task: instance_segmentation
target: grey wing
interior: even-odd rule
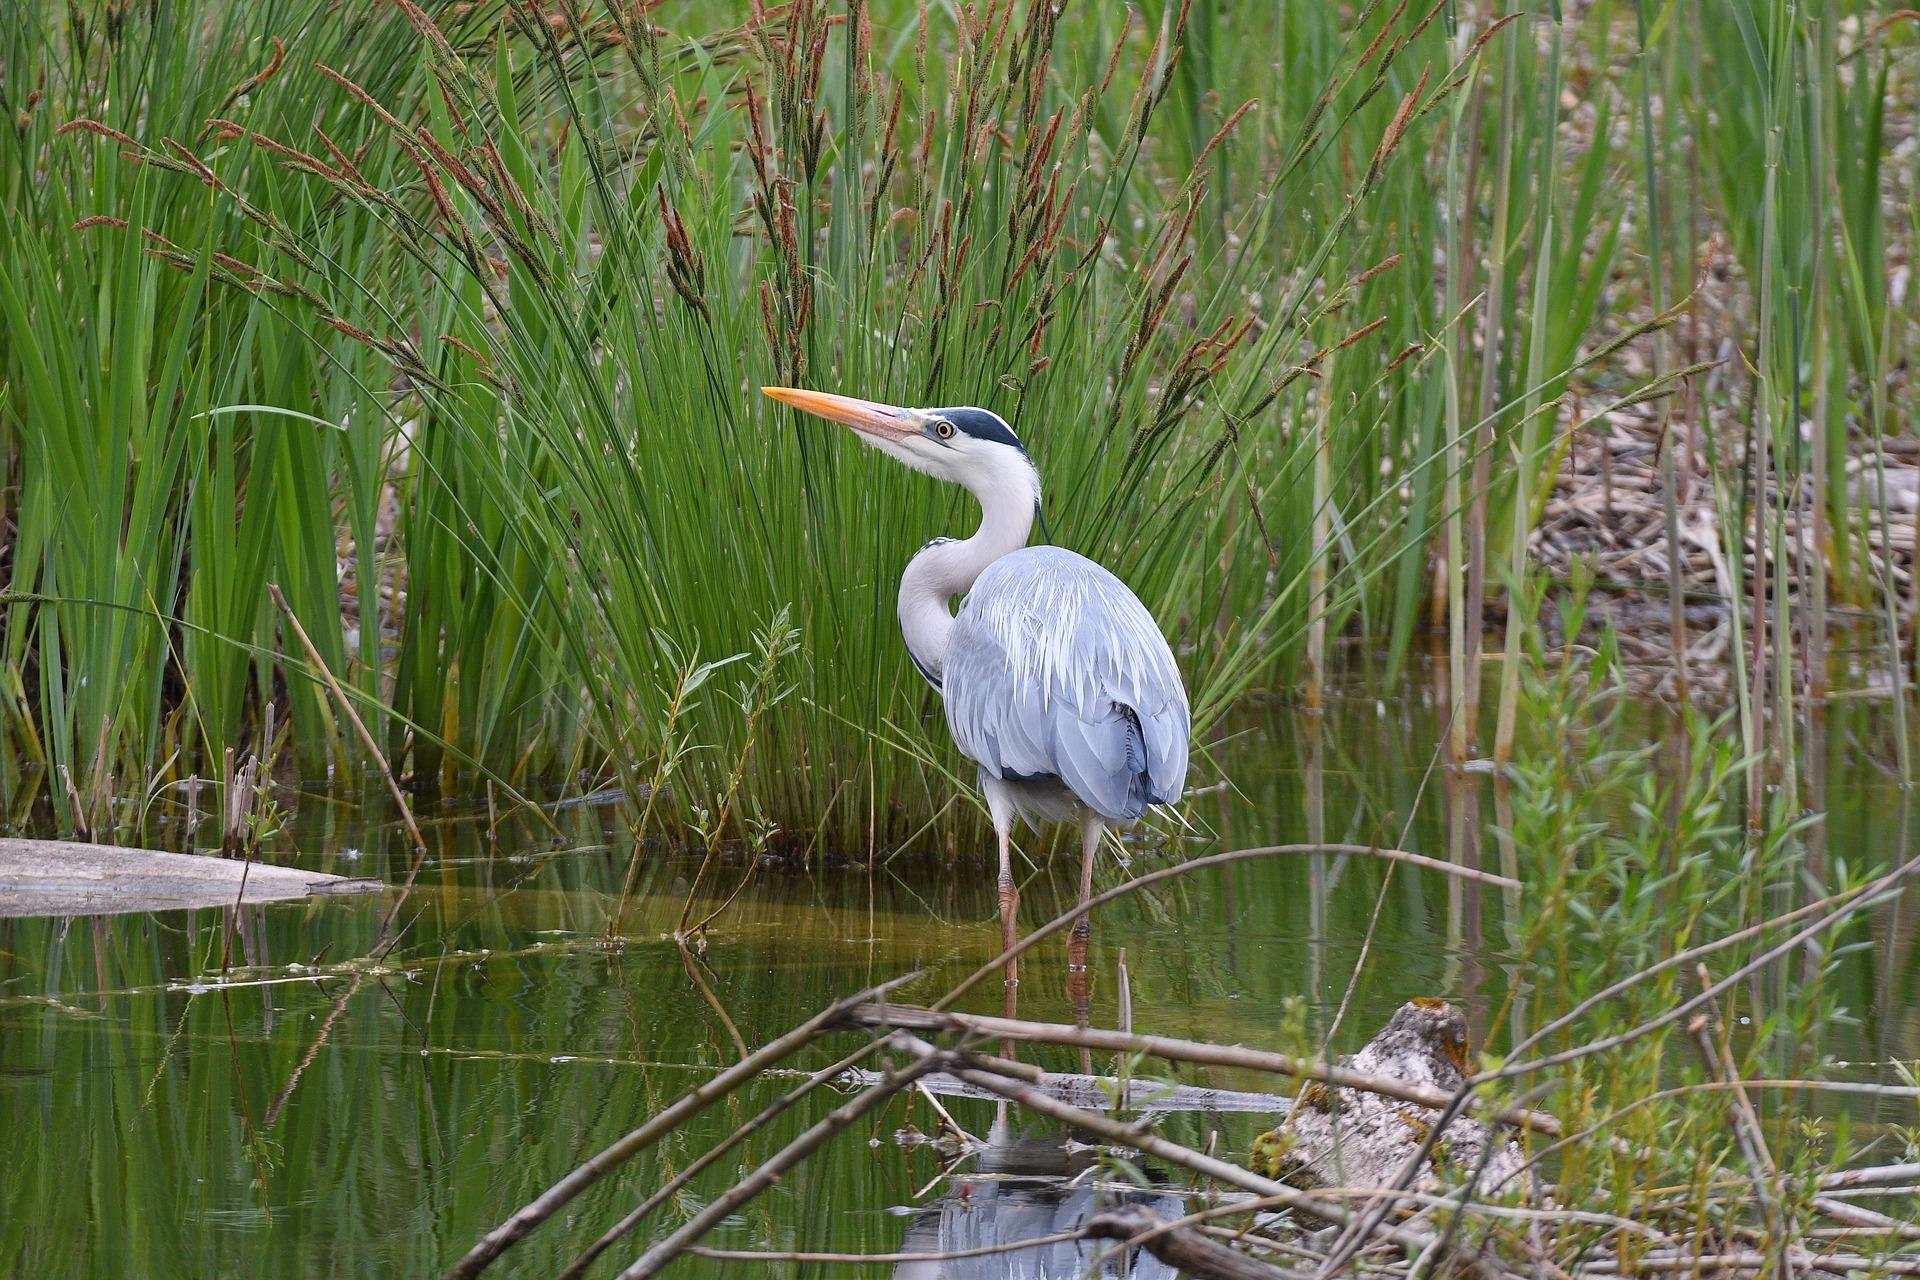
[[[1003,557],[980,576],[956,619],[943,666],[942,685],[950,729],[960,749],[993,778],[1015,781],[1059,780],[1095,812],[1115,821],[1139,818],[1150,805],[1172,803],[1183,793],[1191,730],[1186,693],[1169,647],[1147,609],[1119,579],[1090,560],[1060,548],[1034,547]]]

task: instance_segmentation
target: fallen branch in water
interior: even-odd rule
[[[867,1265],[955,1261],[1018,1252],[1086,1239],[1090,1235],[1085,1229],[972,1248],[935,1252],[851,1253],[788,1251],[729,1250],[690,1245],[683,1251],[689,1255],[724,1261],[814,1263],[836,1265]]]
[[[856,1090],[786,1146],[646,1248],[621,1280],[645,1280],[688,1254],[720,1260],[855,1265],[997,1256],[1098,1237],[1150,1252],[1205,1280],[1241,1280],[1344,1275],[1361,1265],[1391,1277],[1449,1272],[1482,1280],[1512,1280],[1516,1272],[1609,1277],[1641,1261],[1630,1249],[1651,1249],[1650,1272],[1682,1270],[1679,1258],[1735,1276],[1760,1270],[1759,1257],[1805,1277],[1865,1262],[1864,1254],[1819,1251],[1920,1237],[1913,1224],[1836,1198],[1837,1193],[1920,1182],[1920,1165],[1901,1163],[1795,1179],[1778,1171],[1755,1124],[1743,1120],[1740,1132],[1766,1190],[1753,1180],[1688,1184],[1729,1230],[1702,1231],[1685,1209],[1636,1198],[1632,1218],[1556,1204],[1565,1193],[1520,1176],[1648,1102],[1692,1092],[1827,1086],[1821,1081],[1749,1080],[1709,1063],[1709,1079],[1662,1091],[1577,1129],[1520,1096],[1495,1106],[1476,1087],[1608,1051],[1681,1020],[1670,1007],[1618,1035],[1468,1077],[1472,1051],[1458,1013],[1436,1000],[1413,1000],[1368,1046],[1385,1041],[1409,1009],[1445,1014],[1461,1025],[1442,1039],[1422,1039],[1429,1056],[1363,1052],[1336,1062],[1203,1041],[957,1012],[949,1007],[982,978],[1079,918],[1078,905],[994,959],[931,1006],[894,1004],[886,996],[898,983],[840,1002],[679,1100],[496,1228],[448,1277],[470,1276],[605,1173],[734,1090],[781,1070],[776,1061],[834,1030],[860,1030],[867,1044],[786,1087],[780,1097],[670,1176],[651,1181],[641,1202],[562,1274],[571,1280],[754,1133],[824,1086]],[[1169,1217],[1167,1203],[1101,1202],[1050,1224],[1023,1223],[1030,1237],[962,1249],[863,1254],[706,1248],[703,1237],[852,1126],[925,1085],[969,1090],[1156,1164],[1189,1173],[1210,1207],[1184,1218]],[[1100,1077],[1060,1075],[972,1051],[998,1040],[1051,1045],[1292,1077],[1312,1083],[1306,1120],[1341,1129],[1331,1145],[1312,1123],[1292,1126],[1293,1141],[1254,1168],[1227,1158],[1172,1142],[1157,1132],[1152,1098]],[[1826,929],[1898,885],[1887,878],[1729,936],[1738,941],[1791,925],[1798,939]],[[1243,850],[1162,868],[1093,898],[1093,907],[1199,869],[1280,853],[1365,853],[1361,846],[1310,844]],[[1635,1168],[1664,1166],[1664,1155],[1609,1136],[1603,1146]],[[1500,1161],[1507,1202],[1477,1202],[1491,1159]],[[895,1051],[886,1071],[859,1071],[858,1063],[886,1045]],[[1881,1259],[1882,1274],[1920,1274],[1920,1260]],[[1609,989],[1614,994],[1675,964],[1670,958]],[[1357,1148],[1376,1138],[1388,1158],[1356,1163]],[[1901,1089],[1834,1081],[1834,1088],[1893,1095]],[[1692,959],[1731,945],[1720,938],[1679,954]],[[1532,1133],[1552,1139],[1528,1153],[1515,1141]],[[1305,1233],[1313,1220],[1334,1224],[1333,1239]],[[1246,1220],[1236,1234],[1210,1221],[1238,1215]],[[1392,861],[1432,862],[1414,855],[1374,850]],[[1544,1039],[1538,1030],[1517,1047],[1521,1055]],[[1789,937],[1764,952],[1775,957],[1796,943]],[[1705,1004],[1726,984],[1705,984]],[[1189,1087],[1189,1103],[1209,1092]]]
[[[1822,1190],[1833,1191],[1864,1187],[1875,1187],[1920,1180],[1920,1162],[1906,1162],[1838,1171],[1821,1176],[1816,1183]]]
[[[1088,1074],[1049,1072],[1035,1084],[1053,1097],[1070,1104],[1102,1111],[1134,1111],[1147,1118],[1176,1113],[1246,1114],[1278,1117],[1287,1113],[1293,1104],[1292,1098],[1273,1093],[1259,1093],[1169,1084],[1148,1080]],[[935,1073],[916,1083],[930,1102],[938,1096],[994,1100],[994,1095],[947,1073]],[[858,1069],[845,1073],[842,1085],[861,1086],[872,1083],[873,1072]]]
[[[808,1077],[798,1086],[784,1094],[709,1149],[653,1192],[639,1205],[600,1237],[555,1280],[577,1280],[608,1248],[630,1233],[656,1209],[739,1143],[762,1129],[795,1103],[817,1088],[839,1079],[884,1045],[885,1039],[877,1039]]]
[[[1356,1216],[1345,1207],[1161,1137],[1141,1125],[1126,1123],[1061,1102],[1033,1086],[1041,1073],[1022,1064],[966,1054],[951,1072],[1031,1111],[1095,1136],[1232,1187],[1271,1199],[1276,1204],[1336,1224],[1351,1225]],[[1411,1250],[1424,1250],[1435,1242],[1435,1237],[1423,1229],[1390,1225],[1380,1227],[1377,1234]],[[1454,1260],[1469,1274],[1489,1280],[1505,1273],[1475,1257],[1461,1256]],[[923,1057],[942,1052],[931,1045],[900,1031],[902,1042]]]
[[[826,1142],[927,1073],[947,1065],[951,1055],[939,1050],[929,1054],[921,1052],[914,1061],[832,1111],[699,1211],[668,1236],[651,1246],[635,1263],[620,1273],[619,1280],[647,1280],[658,1273],[702,1236],[777,1181],[788,1170],[798,1165]]]
[[[1136,1204],[1107,1210],[1087,1220],[1085,1235],[1136,1244],[1178,1271],[1201,1280],[1301,1280],[1299,1274],[1264,1262],[1163,1218],[1146,1205]]]
[[[973,1014],[880,1002],[856,1007],[846,1014],[846,1025],[964,1033],[987,1040],[1000,1039],[1127,1053],[1144,1053],[1167,1060],[1260,1071],[1370,1092],[1436,1109],[1448,1106],[1454,1094],[1383,1075],[1365,1073],[1321,1061],[1239,1046]],[[1521,1129],[1558,1137],[1566,1131],[1557,1117],[1534,1109],[1484,1108],[1475,1098],[1464,1110]]]
[[[833,1005],[695,1088],[571,1172],[482,1238],[446,1274],[447,1280],[464,1280],[482,1273],[501,1253],[542,1224],[589,1187],[682,1124],[758,1075],[761,1071],[802,1048],[843,1017],[847,1010],[880,996],[918,975],[909,974],[866,990]]]
[[[1297,1274],[1258,1260],[1222,1244],[1215,1243],[1188,1226],[1188,1219],[1168,1220],[1144,1205],[1130,1205],[1104,1211],[1090,1218],[1081,1229],[970,1248],[923,1252],[862,1253],[721,1249],[689,1245],[683,1253],[718,1261],[760,1263],[804,1263],[834,1265],[893,1265],[957,1261],[1008,1254],[1090,1239],[1118,1240],[1125,1248],[1142,1248],[1170,1266],[1200,1280],[1298,1280]]]
[[[1920,1182],[1920,1165],[1900,1163],[1793,1179],[1776,1173],[1769,1179],[1771,1233],[1745,1227],[1702,1233],[1684,1207],[1651,1206],[1633,1218],[1557,1204],[1554,1190],[1508,1175],[1518,1200],[1482,1203],[1470,1192],[1490,1170],[1484,1152],[1518,1160],[1513,1130],[1558,1134],[1563,1122],[1520,1104],[1484,1110],[1472,1127],[1503,1122],[1508,1130],[1482,1140],[1478,1162],[1436,1158],[1439,1120],[1470,1051],[1454,1010],[1438,1001],[1411,1001],[1360,1054],[1336,1064],[1227,1045],[961,1013],[888,1002],[879,992],[837,1004],[694,1093],[711,1102],[752,1077],[765,1082],[776,1058],[838,1028],[877,1037],[804,1077],[677,1172],[650,1185],[642,1202],[561,1274],[572,1280],[744,1140],[823,1087],[854,1088],[788,1144],[651,1243],[620,1277],[647,1280],[689,1254],[719,1261],[852,1266],[985,1258],[1097,1239],[1115,1241],[1089,1260],[1096,1269],[1121,1249],[1141,1248],[1199,1280],[1303,1280],[1311,1274],[1345,1275],[1361,1263],[1385,1277],[1435,1274],[1433,1266],[1476,1280],[1515,1280],[1516,1272],[1604,1278],[1631,1269],[1632,1249],[1649,1249],[1648,1273],[1676,1272],[1696,1248],[1701,1269],[1737,1277],[1760,1271],[1760,1257],[1805,1278],[1864,1268],[1865,1254],[1820,1252],[1920,1236],[1913,1224],[1833,1197]],[[1141,1203],[1130,1186],[1103,1189],[1074,1216],[1018,1223],[1024,1237],[961,1248],[864,1253],[710,1249],[701,1240],[826,1146],[937,1076],[1114,1149],[1192,1175],[1208,1206],[1179,1218],[1178,1201]],[[1297,1185],[1278,1167],[1248,1167],[1162,1137],[1150,1116],[1113,1114],[1114,1096],[1063,1095],[1062,1082],[1086,1080],[971,1051],[1003,1039],[1127,1053],[1310,1079],[1324,1095],[1306,1104],[1312,1119],[1343,1116],[1344,1156],[1330,1167],[1315,1163],[1323,1140],[1296,1125],[1292,1151],[1315,1166],[1317,1178],[1359,1178],[1330,1185]],[[1389,1160],[1355,1161],[1369,1138],[1363,1120],[1377,1099],[1406,1119],[1419,1151],[1388,1141]],[[1725,1223],[1769,1207],[1746,1178],[1697,1187]],[[656,1141],[699,1109],[685,1097],[618,1146],[622,1160],[639,1149],[635,1134]],[[1410,1010],[1448,1034],[1419,1039],[1427,1056],[1403,1051]],[[1735,1088],[1818,1082],[1747,1081],[1710,1066],[1716,1078],[1695,1086],[1737,1095]],[[1397,1187],[1394,1168],[1406,1153],[1437,1185]],[[1896,1255],[1879,1261],[1881,1274],[1920,1275],[1920,1261]],[[579,1191],[578,1172],[534,1203],[550,1215],[563,1188]],[[893,1061],[883,1070],[859,1072],[856,1064],[887,1047]],[[1331,1241],[1305,1233],[1315,1219],[1341,1229]],[[1215,1225],[1222,1217],[1242,1220],[1237,1230]],[[1430,1056],[1437,1051],[1453,1065],[1444,1072]],[[1546,1146],[1551,1151],[1583,1136],[1577,1133]],[[1797,1187],[1796,1211],[1781,1213]],[[1637,1162],[1658,1157],[1625,1148]],[[1383,1200],[1401,1208],[1381,1215]]]

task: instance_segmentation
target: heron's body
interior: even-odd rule
[[[1016,550],[992,562],[967,594],[951,631],[942,690],[950,729],[961,752],[974,761],[991,808],[1006,806],[1027,820],[1061,822],[1092,815],[1115,825],[1139,820],[1151,806],[1178,800],[1187,765],[1188,709],[1172,654],[1146,609],[1118,578],[1091,560],[1067,549],[1045,546]]]
[[[1094,854],[1106,829],[1135,822],[1153,806],[1173,803],[1183,792],[1189,749],[1189,704],[1172,652],[1150,613],[1117,576],[1085,557],[1059,547],[1026,545],[1040,504],[1039,474],[1007,423],[980,408],[905,409],[816,392],[768,388],[781,402],[850,425],[875,447],[914,468],[966,487],[981,503],[981,526],[965,540],[936,538],[911,559],[901,579],[898,617],[913,665],[941,692],[955,745],[974,762],[999,840],[1001,911],[1005,941],[1011,950],[1016,893],[1011,870],[1010,833],[1015,820],[1077,822],[1083,838],[1081,902],[1089,897]],[[1083,914],[1073,939],[1084,962],[1086,919]]]

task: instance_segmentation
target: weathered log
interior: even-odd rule
[[[353,879],[261,863],[79,842],[0,838],[0,917],[101,915],[282,901],[317,894],[377,892],[386,886],[379,880]]]

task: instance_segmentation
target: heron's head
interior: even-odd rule
[[[793,408],[849,427],[866,443],[912,468],[968,488],[983,500],[1011,491],[1039,503],[1038,473],[1020,440],[1006,422],[993,412],[976,407],[906,408],[810,390],[766,386],[764,394]]]

